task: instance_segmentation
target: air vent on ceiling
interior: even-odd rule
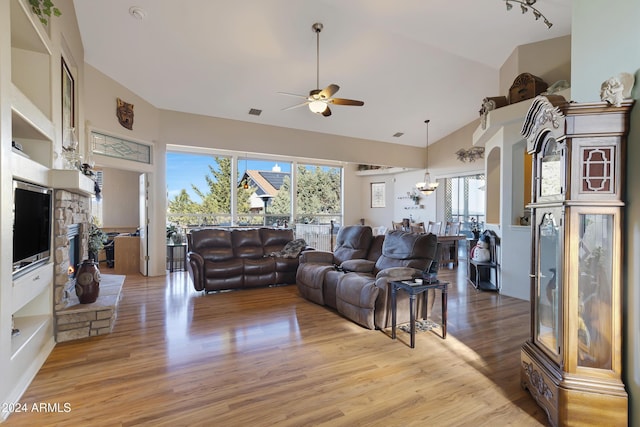
[[[262,112],[262,110],[253,108],[252,107],[249,111],[250,116],[251,115],[260,116],[260,115]]]
[[[393,134],[393,137],[400,137],[405,134],[402,132],[395,132],[397,133]]]

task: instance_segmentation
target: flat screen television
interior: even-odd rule
[[[13,276],[32,269],[37,265],[48,262],[50,256],[51,242],[52,208],[51,203],[52,193],[51,189],[20,181],[14,180],[13,190],[13,200],[14,204],[13,217]]]

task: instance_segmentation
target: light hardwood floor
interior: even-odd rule
[[[529,303],[494,293],[476,291],[466,283],[464,262],[457,271],[441,270],[440,278],[450,281],[448,336],[442,341],[439,330],[417,333],[415,350],[409,347],[409,334],[400,331],[398,341],[390,340],[390,331],[371,331],[360,327],[328,309],[300,298],[295,285],[206,295],[194,291],[185,272],[177,272],[161,278],[127,277],[113,334],[57,345],[21,400],[30,412],[12,414],[4,424],[8,426],[301,426],[547,426],[546,416],[519,383],[519,350],[529,333]],[[50,403],[49,411],[33,412],[33,404]],[[440,321],[440,307],[438,295],[433,320]],[[51,412],[57,403],[61,412]]]

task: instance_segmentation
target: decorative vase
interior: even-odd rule
[[[86,259],[82,263],[79,268],[76,277],[76,281],[75,288],[80,304],[87,304],[95,302],[97,299],[99,294],[100,272],[97,263],[92,260]]]

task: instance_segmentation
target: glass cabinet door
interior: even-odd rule
[[[578,366],[606,369],[612,369],[612,298],[613,284],[614,214],[580,214],[578,222],[579,229],[578,248],[578,298],[576,302],[578,315],[577,326],[577,344],[577,362]]]
[[[535,321],[535,341],[540,346],[557,361],[560,356],[561,329],[562,331],[560,307],[562,307],[562,256],[563,240],[561,227],[563,212],[561,208],[552,208],[544,211],[537,226],[537,250],[535,311],[534,315]]]

